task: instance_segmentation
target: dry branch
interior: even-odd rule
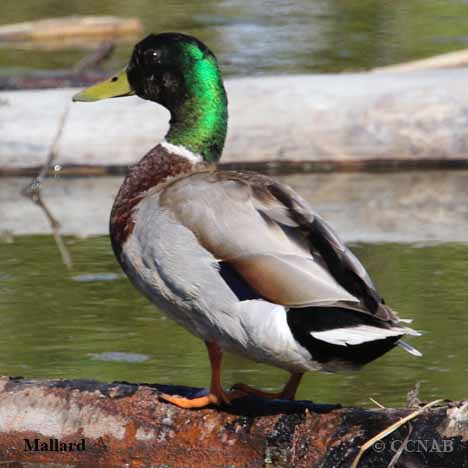
[[[184,410],[158,400],[158,393],[162,391],[190,396],[201,394],[199,389],[158,385],[119,383],[104,384],[93,381],[29,381],[18,378],[3,378],[0,382],[0,460],[28,461],[67,464],[79,463],[89,466],[117,465],[142,466],[157,465],[185,467],[262,467],[266,464],[277,467],[349,467],[364,443],[383,430],[412,413],[411,409],[383,409],[337,408],[332,405],[315,405],[310,402],[266,401],[251,397],[235,401],[232,407],[222,409]],[[468,402],[449,402],[429,409],[411,421],[412,427],[407,450],[397,451],[409,433],[406,427],[399,428],[385,438],[382,445],[371,447],[363,455],[358,468],[385,467],[398,458],[398,467],[426,467],[463,468],[468,466],[468,425],[466,417]],[[85,450],[61,451],[26,451],[26,444],[33,445],[36,439],[50,447],[60,447],[60,443],[83,443]]]
[[[114,43],[110,42],[103,42],[95,51],[81,60],[74,66],[73,71],[77,74],[84,72],[84,71],[92,69],[98,66],[112,55],[115,49]]]
[[[58,129],[46,161],[31,181],[22,191],[22,195],[28,198],[34,203],[41,208],[50,225],[52,233],[58,249],[61,255],[64,265],[68,268],[72,268],[72,262],[71,257],[60,232],[60,224],[52,214],[47,205],[44,201],[41,195],[41,187],[43,180],[47,177],[52,165],[57,157],[57,147],[64,128],[66,119],[69,111],[68,104],[60,120]]]

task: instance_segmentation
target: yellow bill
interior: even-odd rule
[[[87,88],[73,96],[72,100],[75,102],[77,101],[84,102],[90,102],[108,98],[127,96],[134,95],[134,91],[130,87],[127,77],[126,69],[123,69],[121,72],[105,80]]]

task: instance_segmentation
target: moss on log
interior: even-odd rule
[[[0,380],[0,460],[72,464],[78,463],[90,466],[119,465],[138,466],[163,465],[169,467],[258,467],[266,465],[304,467],[349,467],[362,444],[400,418],[411,413],[411,409],[378,409],[338,408],[334,405],[315,405],[310,402],[265,401],[257,398],[246,397],[223,409],[183,410],[158,400],[159,391],[193,396],[201,393],[200,389],[162,385],[150,385],[116,382],[108,384],[85,380],[47,381],[5,377]],[[411,422],[412,430],[406,450],[402,452],[398,462],[399,467],[429,467],[462,468],[468,466],[468,402],[448,402],[442,406],[432,408]],[[386,467],[407,435],[408,427],[404,426],[365,453],[358,467]],[[35,446],[52,450],[29,450]],[[73,446],[73,450],[54,450]]]

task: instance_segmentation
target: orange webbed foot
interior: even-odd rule
[[[245,392],[239,390],[235,390],[227,392],[221,390],[215,393],[211,392],[204,396],[193,398],[187,398],[176,395],[171,395],[163,393],[158,396],[162,399],[179,407],[187,409],[202,408],[206,407],[210,405],[220,406],[224,404],[230,406],[232,400],[246,396]]]

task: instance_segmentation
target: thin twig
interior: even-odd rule
[[[411,422],[408,422],[408,432],[405,438],[397,451],[388,465],[387,468],[393,468],[396,464],[400,458],[405,449],[413,429]]]
[[[77,73],[81,73],[87,70],[95,68],[111,56],[115,49],[115,44],[112,42],[102,42],[99,46],[95,51],[85,57],[76,64],[73,68],[73,72]]]
[[[385,409],[385,406],[384,406],[371,397],[369,397],[370,401],[371,401],[376,405],[382,409]]]
[[[439,399],[431,402],[427,404],[423,407],[415,411],[391,425],[369,440],[364,444],[363,444],[353,462],[350,468],[357,468],[360,460],[362,456],[365,452],[368,449],[378,441],[384,438],[396,430],[409,421],[413,419],[418,416],[427,409],[443,401],[444,400]]]
[[[43,181],[47,176],[49,168],[53,163],[57,156],[57,150],[59,141],[64,129],[66,118],[68,116],[69,108],[68,104],[59,122],[59,127],[52,144],[46,161],[37,174],[27,186],[21,191],[22,195],[28,198],[34,203],[41,208],[49,223],[58,249],[61,255],[62,260],[66,267],[70,269],[72,266],[72,262],[71,257],[66,247],[60,232],[60,224],[58,221],[52,214],[44,202],[41,196],[41,185]]]

